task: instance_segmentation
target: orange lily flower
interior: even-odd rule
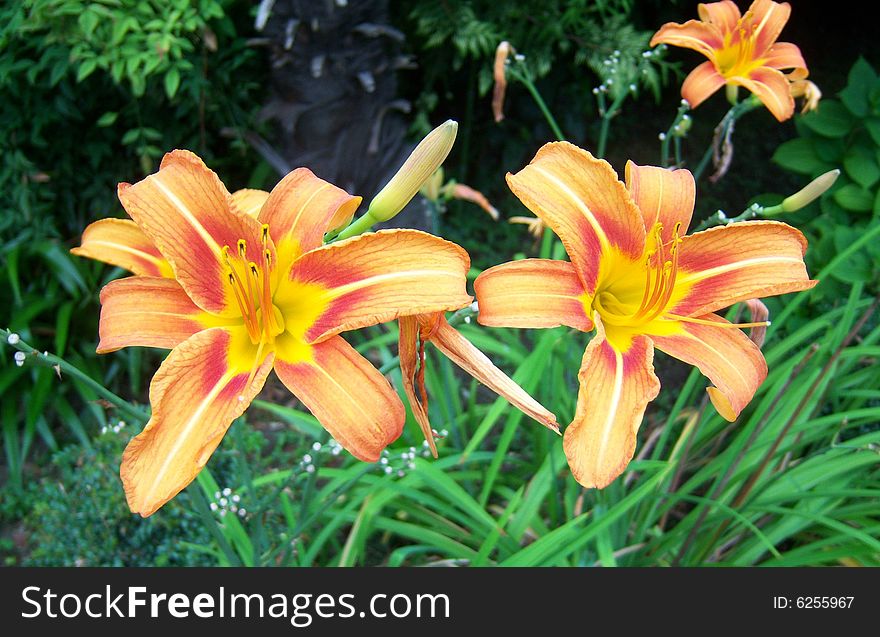
[[[625,186],[608,163],[569,143],[547,143],[526,168],[506,179],[519,199],[561,238],[571,262],[530,258],[488,268],[474,282],[480,309],[478,321],[486,326],[544,328],[565,325],[585,332],[595,329],[597,333],[586,349],[578,376],[580,384],[576,413],[564,436],[564,447],[573,475],[583,486],[604,488],[622,473],[634,454],[637,432],[647,405],[660,390],[652,365],[654,347],[697,367],[714,383],[707,391],[720,415],[731,421],[737,417],[766,377],[767,366],[759,348],[739,328],[755,324],[732,324],[714,312],[740,301],[812,288],[803,260],[807,242],[798,230],[777,221],[742,222],[685,236],[694,207],[695,185],[691,172],[627,164]]]
[[[656,32],[651,41],[651,47],[661,43],[692,49],[705,55],[709,60],[696,67],[687,77],[682,87],[682,96],[695,108],[724,85],[741,86],[753,93],[780,122],[793,116],[794,104],[788,82],[807,78],[808,70],[798,47],[794,44],[776,41],[790,16],[791,8],[787,2],[780,3],[769,0],[755,0],[743,17],[734,1],[726,0],[697,5],[700,20],[691,20],[683,24],[667,23]],[[782,73],[782,69],[793,69],[787,74]]]
[[[120,470],[130,508],[146,518],[190,483],[206,463],[233,420],[245,411],[274,367],[277,375],[343,447],[363,461],[377,461],[383,448],[400,435],[405,419],[403,404],[383,375],[338,334],[408,315],[457,309],[471,302],[464,288],[470,259],[460,246],[416,230],[380,231],[322,246],[325,231],[346,224],[361,201],[301,168],[290,173],[269,193],[242,190],[232,197],[217,176],[195,154],[178,150],[165,155],[158,172],[135,184],[119,184],[118,196],[133,221],[101,220],[86,228],[82,246],[73,252],[131,269],[136,276],[113,281],[102,290],[99,353],[134,345],[173,348],[153,378],[149,389],[153,415],[143,431],[128,443]]]
[[[399,356],[405,394],[433,455],[437,457],[433,431],[427,414],[428,398],[424,383],[425,365],[425,343],[430,341],[449,359],[473,377],[506,399],[524,413],[558,434],[559,430],[555,416],[546,409],[492,363],[482,352],[450,325],[442,313],[437,313],[403,317],[399,318]]]

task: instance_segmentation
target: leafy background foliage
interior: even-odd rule
[[[880,222],[880,80],[875,69],[863,58],[859,58],[849,71],[847,86],[833,99],[823,99],[818,110],[796,118],[798,137],[782,144],[773,155],[773,161],[789,171],[813,177],[836,167],[843,172],[832,190],[821,197],[818,216],[814,207],[798,216],[810,236],[814,259],[818,262],[827,261]],[[880,241],[868,243],[865,251],[853,255],[835,275],[840,283],[825,287],[822,293],[826,296],[839,294],[846,284],[857,282],[875,284],[880,274]]]

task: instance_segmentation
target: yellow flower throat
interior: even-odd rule
[[[763,61],[756,59],[757,25],[753,25],[750,31],[743,27],[738,28],[739,36],[736,42],[732,42],[732,33],[727,33],[724,37],[724,47],[716,51],[714,62],[717,71],[726,79],[733,77],[748,77],[752,70],[763,65]]]
[[[669,306],[672,299],[677,278],[681,223],[676,223],[672,239],[665,245],[662,240],[662,225],[658,223],[653,228],[642,260],[632,262],[621,255],[616,255],[611,259],[603,259],[597,291],[592,300],[591,309],[599,312],[605,325],[633,328],[641,327],[660,317]],[[618,263],[607,263],[614,260]]]

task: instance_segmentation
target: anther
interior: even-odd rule
[[[238,244],[238,252],[240,256],[244,259],[246,254],[247,246],[246,241],[243,239],[239,239]]]

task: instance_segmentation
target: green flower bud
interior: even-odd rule
[[[417,146],[395,175],[375,197],[370,203],[367,213],[376,222],[387,221],[396,215],[404,208],[447,157],[454,143],[458,127],[457,121],[447,120],[428,134]]]
[[[840,173],[840,169],[834,169],[823,174],[815,179],[803,189],[783,200],[781,207],[784,212],[793,212],[806,206],[819,197],[831,187],[835,182]]]

